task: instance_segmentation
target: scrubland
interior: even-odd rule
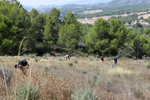
[[[90,56],[91,57],[73,57],[69,60],[67,60],[63,57],[48,57],[50,56],[38,57],[25,56],[19,57],[10,57],[12,56],[2,57],[1,55],[0,60],[0,100],[150,100],[150,76],[149,61],[143,60],[121,59],[118,60],[118,66],[113,65],[113,58],[106,58],[103,64],[98,58]],[[22,59],[26,59],[30,66],[25,75],[20,71],[14,68],[14,65],[18,63],[18,61]]]

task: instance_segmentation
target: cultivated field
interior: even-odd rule
[[[119,16],[126,17],[130,15],[136,14],[140,15],[138,17],[140,20],[140,17],[144,17],[142,18],[147,19],[150,15],[150,14],[146,14],[150,12],[150,11],[146,11],[148,12],[140,12],[127,14],[117,15],[105,16],[95,17],[91,18],[79,19],[77,20],[81,23],[84,24],[88,23],[89,24],[94,24],[95,21],[100,18],[107,20],[108,20],[112,17],[118,17]],[[148,25],[150,24],[144,21],[140,22],[138,22],[144,25]],[[133,20],[132,24],[136,24],[135,20],[134,22]],[[93,11],[93,13],[94,13],[94,12]]]
[[[12,57],[6,56],[8,57],[0,57],[0,80],[0,100],[58,100],[150,100],[150,69],[146,68],[146,67],[149,62],[144,60],[120,59],[118,61],[118,65],[116,66],[113,65],[113,58],[106,58],[103,64],[98,58],[90,56],[91,57],[81,58],[71,57],[71,60],[67,60],[63,57],[51,57],[47,56],[41,57],[26,56],[22,57]],[[13,66],[21,59],[25,59],[29,62],[30,67],[25,75],[22,74],[20,70],[16,70]]]
[[[103,12],[103,10],[87,10],[89,11],[84,11],[79,14],[92,14],[96,13]]]

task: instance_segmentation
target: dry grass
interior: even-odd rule
[[[121,68],[122,67],[116,67],[113,69],[111,69],[107,72],[111,75],[118,76],[125,75],[123,76],[128,76],[135,75],[135,73],[133,71]]]
[[[87,89],[87,88],[92,90],[90,91],[95,91],[97,96],[97,99],[101,97],[101,100],[150,100],[150,95],[149,97],[150,91],[150,70],[146,68],[148,61],[136,60],[119,60],[116,68],[113,68],[113,60],[109,59],[107,60],[103,63],[96,58],[94,57],[84,58],[80,58],[72,57],[71,60],[65,60],[65,58],[61,57],[37,57],[38,61],[35,60],[35,58],[25,57],[19,57],[21,58],[13,57],[0,57],[2,61],[1,63],[0,61],[0,70],[3,71],[3,68],[7,67],[13,71],[11,79],[12,80],[6,81],[7,75],[4,79],[0,72],[0,100],[6,99],[7,100],[16,100],[16,91],[18,84],[33,85],[31,86],[36,87],[40,90],[37,92],[41,95],[39,100],[72,100],[71,98],[71,94],[73,94],[74,89],[80,88]],[[14,66],[18,59],[24,59],[27,58],[30,65],[30,69],[28,71],[26,76],[22,74],[19,70],[15,70],[13,66]]]

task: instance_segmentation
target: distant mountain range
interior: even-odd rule
[[[128,5],[135,4],[146,3],[150,3],[150,0],[77,0],[79,1],[72,2],[68,2],[66,5],[70,4],[68,5],[72,4],[79,5],[85,5],[96,4],[100,4],[100,3],[104,5],[107,4],[105,5],[113,6]],[[41,5],[37,7],[27,6],[25,6],[23,5],[24,8],[28,10],[31,10],[33,8],[38,9],[42,9],[49,8],[58,7],[58,5]]]
[[[113,0],[79,0],[77,1],[71,1],[65,4],[53,5],[40,5],[37,7],[27,6],[23,5],[24,8],[28,10],[31,10],[33,8],[39,9],[50,8],[59,6],[68,5],[68,4],[71,5],[69,4],[82,5],[87,5],[92,4],[103,3],[107,3]]]
[[[128,5],[135,4],[146,3],[150,3],[150,0],[113,0],[109,3],[107,4],[112,5]]]
[[[71,4],[76,4],[80,5],[85,4],[90,4],[103,3],[107,3],[113,0],[79,0],[77,1],[68,3]]]
[[[30,6],[27,6],[23,5],[23,6],[26,10],[30,10],[35,7]]]
[[[27,6],[23,5],[24,8],[28,10],[34,9],[32,8],[39,9],[49,8],[58,7],[55,5],[41,5],[37,7]]]

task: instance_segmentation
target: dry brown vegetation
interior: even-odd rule
[[[147,69],[146,66],[148,63],[148,61],[142,60],[133,60],[129,59],[119,60],[117,67],[113,66],[113,62],[112,58],[106,58],[103,64],[97,57],[81,58],[71,57],[71,60],[67,60],[63,57],[35,57],[37,58],[23,57],[18,58],[16,57],[0,57],[1,60],[0,65],[0,100],[16,100],[17,98],[16,93],[17,95],[17,88],[19,84],[30,85],[38,88],[39,100],[75,100],[70,96],[73,95],[76,89],[85,89],[87,88],[96,93],[97,96],[97,100],[146,100],[150,100],[150,69]],[[15,69],[14,66],[18,61],[20,59],[26,59],[30,65],[30,67],[26,74],[28,75],[23,75],[20,71]],[[7,78],[9,77],[4,69],[7,68],[12,71],[11,77]],[[96,100],[96,99],[89,99],[92,100]],[[80,100],[85,100],[84,98]]]

